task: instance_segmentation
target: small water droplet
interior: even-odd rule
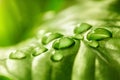
[[[112,33],[106,29],[102,28],[98,28],[96,29],[92,32],[88,33],[87,38],[89,40],[100,40],[112,37]]]
[[[41,47],[37,47],[33,50],[36,52],[32,53],[33,56],[37,56],[40,55],[40,54],[45,52],[49,50],[48,49],[44,47],[39,48]]]
[[[89,40],[88,45],[95,48],[99,46],[99,43],[96,41],[90,41]]]
[[[55,41],[53,44],[53,48],[56,49],[62,49],[70,47],[74,45],[75,43],[76,42],[72,39],[67,37],[64,37],[60,39]]]
[[[58,33],[51,33],[53,34],[48,34],[50,35],[45,36],[42,38],[42,42],[43,44],[47,44],[53,40],[59,38],[63,36],[62,34]]]
[[[55,62],[58,62],[62,60],[63,59],[63,55],[59,53],[55,53],[51,56],[51,60]]]
[[[74,30],[74,31],[75,34],[79,34],[84,32],[88,30],[92,27],[91,25],[86,23],[82,23],[82,24],[77,26]]]
[[[27,57],[28,56],[24,55],[26,54],[20,51],[15,51],[17,52],[12,52],[9,56],[10,59],[23,59]]]

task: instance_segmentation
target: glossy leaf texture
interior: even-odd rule
[[[15,49],[22,51],[22,53],[26,56],[25,58],[17,59],[12,59],[5,55],[4,54],[5,58],[4,60],[0,60],[0,75],[9,78],[13,80],[120,80],[120,34],[119,36],[120,30],[120,25],[119,18],[120,20],[119,12],[119,8],[117,11],[115,7],[118,7],[118,2],[120,1],[114,0],[99,0],[101,1],[96,0],[92,1],[93,0],[86,1],[88,2],[84,1],[79,3],[67,9],[62,11],[58,14],[52,19],[47,21],[40,25],[40,27],[35,30],[37,37],[36,39],[36,36],[29,40],[24,43],[22,43],[14,48]],[[108,32],[105,31],[105,35],[107,34],[107,38],[98,40],[87,39],[87,34],[97,29],[99,29],[110,31]],[[47,35],[44,34],[49,32],[56,33],[61,33],[64,35],[61,37],[55,38],[51,38],[49,43],[45,44],[42,43],[42,38]],[[91,25],[92,27],[88,29],[88,28],[84,30],[84,33],[74,33],[74,30],[76,26],[76,25],[84,23]],[[104,34],[104,31],[102,34],[101,31],[96,33],[100,33],[97,37],[98,37]],[[41,47],[43,47],[49,50],[42,50]],[[40,51],[40,54],[36,53]],[[32,55],[35,54],[36,56]],[[37,51],[36,49],[37,46]]]

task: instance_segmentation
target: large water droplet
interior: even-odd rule
[[[62,38],[61,37],[59,47],[60,49],[69,47],[75,44],[75,41],[73,39],[66,37]]]
[[[70,47],[74,45],[75,43],[76,42],[72,39],[67,37],[64,37],[58,40],[53,43],[53,48],[56,49],[62,49]]]
[[[17,52],[12,52],[9,56],[10,59],[23,59],[27,57],[28,56],[24,55],[26,54],[20,51],[15,51]]]
[[[112,37],[112,33],[106,29],[100,28],[95,29],[93,32],[88,33],[87,38],[89,40],[100,40],[105,39],[111,37]]]
[[[45,52],[49,50],[48,49],[44,47],[39,48],[41,47],[36,47],[34,50],[36,51],[31,55],[36,56],[40,55],[40,54]]]
[[[61,61],[62,60],[64,56],[62,54],[58,53],[54,53],[51,57],[51,60],[55,62]]]
[[[74,31],[75,34],[79,34],[84,32],[88,30],[92,27],[91,25],[86,23],[82,23],[82,24],[77,26],[74,30]]]
[[[53,40],[59,38],[63,36],[62,34],[58,33],[53,33],[48,35],[47,35],[42,38],[42,42],[43,44],[47,44]]]

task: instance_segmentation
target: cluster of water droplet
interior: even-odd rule
[[[74,31],[74,35],[71,37],[64,37],[64,35],[59,33],[52,33],[48,35],[44,35],[41,40],[42,47],[39,45],[32,47],[28,48],[31,50],[28,52],[28,50],[25,52],[18,50],[16,52],[12,52],[9,56],[10,59],[23,59],[27,57],[29,53],[29,55],[33,54],[31,55],[34,57],[40,55],[40,54],[48,51],[48,49],[44,46],[50,43],[51,41],[52,43],[52,47],[54,51],[55,53],[52,54],[50,58],[53,61],[60,61],[62,60],[64,56],[60,53],[56,53],[55,51],[58,50],[60,50],[68,48],[74,45],[75,44],[75,40],[82,40],[86,41],[87,44],[92,47],[97,48],[99,45],[98,41],[101,40],[111,37],[112,37],[112,33],[108,30],[103,28],[100,28],[92,29],[92,26],[91,25],[86,23],[81,23],[83,24],[76,26],[78,27],[75,27]],[[87,34],[87,35],[84,34],[88,33]]]
[[[86,23],[82,23],[81,25],[76,27],[74,30],[75,36],[73,36],[77,39],[84,39],[82,40],[86,41],[87,44],[92,47],[97,48],[99,46],[99,42],[97,41],[100,41],[104,39],[112,37],[112,33],[108,30],[104,28],[92,28],[92,26],[91,25]]]

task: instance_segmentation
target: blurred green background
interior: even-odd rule
[[[78,1],[72,0],[0,0],[0,46],[9,46],[14,45],[28,38],[33,36],[32,30],[40,25],[44,20],[43,21],[42,17],[48,10],[51,14],[56,14],[60,11],[76,3]]]

